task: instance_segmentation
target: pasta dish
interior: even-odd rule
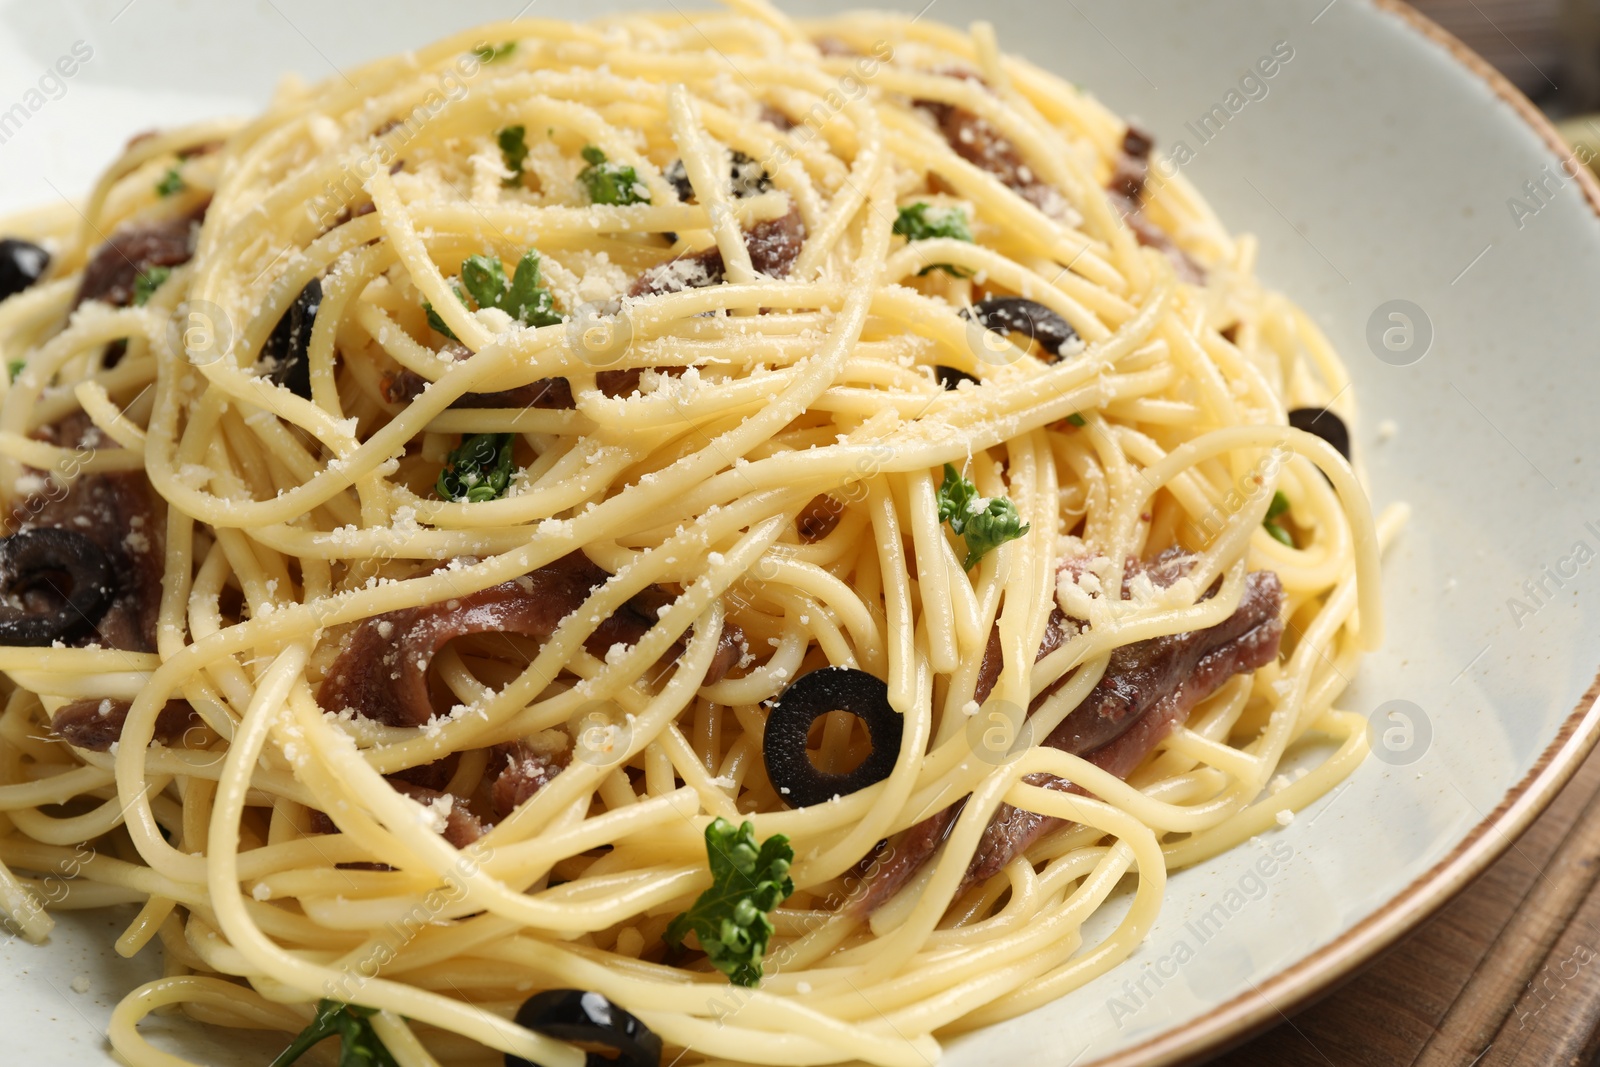
[[[1339,704],[1362,655],[1382,641],[1378,561],[1404,510],[1374,517],[1350,450],[1357,405],[1341,360],[1302,310],[1255,279],[1256,243],[1230,234],[1149,136],[1064,79],[1000,51],[994,30],[868,12],[799,23],[758,0],[733,0],[726,11],[484,26],[314,85],[288,80],[259,117],[139,135],[81,201],[0,222],[0,342],[10,372],[1,403],[0,912],[29,940],[47,940],[56,910],[127,906],[117,952],[160,956],[163,976],[126,994],[109,1028],[115,1053],[137,1067],[184,1063],[140,1032],[152,1012],[263,1032],[284,1065],[327,1038],[350,1064],[929,1064],[944,1038],[1027,1012],[1128,961],[1158,920],[1168,873],[1280,829],[1349,774],[1367,751],[1365,718]]]

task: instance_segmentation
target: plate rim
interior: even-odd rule
[[[1196,1017],[1123,1050],[1090,1061],[1083,1067],[1164,1067],[1201,1062],[1264,1031],[1320,998],[1440,910],[1506,852],[1566,785],[1600,739],[1600,677],[1600,672],[1523,778],[1509,789],[1492,812],[1471,828],[1444,857],[1371,914],[1323,946],[1242,993]],[[1543,113],[1501,73],[1465,43],[1404,0],[1366,0],[1377,11],[1398,17],[1407,27],[1438,46],[1511,108],[1561,161],[1573,152]],[[1600,218],[1600,184],[1587,167],[1569,171],[1591,210]]]

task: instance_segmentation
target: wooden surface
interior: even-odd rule
[[[1215,1067],[1578,1067],[1600,1063],[1600,752],[1598,748],[1555,802],[1483,877],[1410,937],[1339,990],[1251,1042],[1212,1061]]]
[[[1563,76],[1577,57],[1571,49],[1570,29],[1593,4],[1589,0],[1413,0],[1411,5],[1455,35],[1498,68],[1527,95],[1537,99],[1554,94],[1565,80]]]

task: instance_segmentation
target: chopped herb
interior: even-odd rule
[[[338,1067],[396,1067],[396,1062],[377,1035],[370,1021],[375,1009],[325,999],[319,1001],[314,1019],[269,1066],[287,1067],[297,1061],[308,1050],[328,1037],[338,1036],[341,1043]]]
[[[497,46],[484,42],[474,47],[473,53],[482,63],[493,63],[512,54],[516,48],[516,41],[505,41]]]
[[[974,239],[964,212],[956,208],[936,208],[924,201],[902,207],[893,225],[893,233],[907,238],[907,242],[935,238],[948,238],[972,243]],[[919,272],[919,277],[937,269],[956,277],[967,276],[962,270],[949,264],[930,264]]]
[[[452,284],[456,294],[464,306],[471,307],[467,299],[468,292],[480,308],[495,307],[528,326],[547,326],[562,323],[562,316],[555,310],[551,294],[541,283],[539,253],[531,248],[522,256],[509,283],[500,258],[475,255],[462,262],[461,281],[465,288]],[[457,339],[431,304],[425,300],[423,306],[431,327],[453,340]]]
[[[509,487],[513,463],[512,448],[514,434],[508,433],[486,433],[467,436],[459,447],[450,453],[436,483],[436,492],[443,499],[455,502],[486,502],[503,496]]]
[[[713,886],[699,896],[689,910],[674,917],[662,936],[669,945],[677,947],[692,930],[712,965],[727,975],[733,984],[749,987],[758,985],[762,976],[762,959],[775,928],[768,914],[795,890],[788,873],[794,854],[787,837],[776,833],[757,846],[753,824],[747,820],[737,828],[719,816],[704,830]]]
[[[423,306],[429,325],[438,332],[452,340],[460,341],[429,301],[424,299]],[[452,290],[462,305],[470,307],[464,293],[459,285],[452,281]]]
[[[1067,421],[1074,426],[1081,428],[1086,426],[1086,421],[1083,415],[1075,412],[1067,417]]]
[[[970,242],[974,241],[964,213],[956,208],[937,208],[925,202],[919,202],[900,209],[892,231],[912,241],[936,238],[948,238]]]
[[[501,261],[497,258],[473,256],[463,263],[461,279],[480,307],[495,307],[527,325],[546,326],[560,323],[563,319],[554,309],[551,294],[541,285],[539,253],[531,249],[524,253],[508,285]]]
[[[464,287],[473,297],[480,307],[501,307],[506,295],[508,284],[501,261],[498,257],[492,258],[474,254],[463,262],[460,275]]]
[[[26,367],[26,360],[20,359],[15,359],[8,363],[8,380],[14,382]]]
[[[554,309],[551,293],[541,285],[540,260],[537,251],[529,249],[519,262],[501,308],[513,317],[528,325],[538,327],[558,324],[564,320]]]
[[[587,145],[582,150],[582,156],[589,165],[579,173],[578,178],[588,191],[591,203],[622,206],[640,203],[650,203],[650,196],[633,167],[610,162],[604,152],[595,145]]]
[[[975,484],[961,476],[954,466],[947,463],[944,468],[944,480],[937,493],[938,515],[941,522],[948,522],[952,531],[963,538],[967,549],[964,567],[970,570],[992,549],[1026,534],[1031,527],[1021,522],[1017,508],[1008,498],[998,497],[986,500],[979,496]]]
[[[458,340],[453,332],[434,308],[431,302],[424,300],[423,306],[429,326],[452,340]]]
[[[155,187],[157,194],[163,198],[172,196],[185,189],[185,184],[178,169],[174,167],[169,169],[159,183]]]
[[[521,184],[524,163],[528,154],[528,148],[525,140],[526,130],[524,125],[508,126],[498,132],[497,138],[505,167],[513,173],[502,181],[504,186],[515,187]]]
[[[133,305],[141,307],[146,305],[153,295],[167,280],[171,273],[171,268],[159,266],[143,270],[135,277],[133,296]]]
[[[1282,491],[1276,491],[1270,504],[1263,522],[1263,526],[1274,539],[1292,548],[1296,546],[1292,537],[1288,532],[1277,520],[1289,510],[1290,502]]]

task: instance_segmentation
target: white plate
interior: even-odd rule
[[[1600,658],[1595,552],[1600,552],[1600,427],[1592,412],[1600,391],[1593,313],[1600,286],[1600,190],[1566,176],[1528,105],[1410,14],[1363,0],[1231,0],[1227,3],[1083,0],[1048,7],[1023,0],[940,0],[928,17],[994,20],[1004,45],[1091,88],[1117,111],[1139,117],[1170,151],[1181,139],[1193,153],[1185,167],[1231,228],[1261,236],[1261,273],[1308,308],[1349,361],[1364,414],[1361,438],[1378,504],[1408,499],[1416,514],[1385,566],[1391,642],[1365,664],[1344,705],[1366,713],[1407,700],[1419,728],[1404,765],[1371,758],[1345,786],[1269,838],[1177,875],[1149,945],[1111,974],[1035,1013],[950,1044],[949,1064],[1173,1063],[1272,1020],[1398,936],[1483,867],[1542,806],[1594,740],[1597,715],[1590,690]],[[258,108],[283,70],[320,79],[335,67],[426,42],[450,28],[516,15],[517,3],[93,0],[49,4],[12,0],[0,16],[0,211],[82,193],[125,138],[143,128]],[[9,1063],[86,1063],[104,1055],[103,1025],[118,994],[157,966],[153,960],[111,963],[112,923],[103,915],[65,921],[49,947],[4,946],[0,1007]],[[1415,306],[1416,347],[1399,355],[1368,342],[1380,308],[1400,299]],[[213,1030],[190,1053],[206,1063],[259,1062],[259,1046]],[[94,51],[56,99],[26,93],[79,40]],[[1229,98],[1244,74],[1276,46],[1294,51],[1275,76]],[[579,16],[617,5],[536,0],[533,14]],[[1250,873],[1269,848],[1289,857],[1264,878]],[[1215,104],[1229,116],[1209,133],[1195,129]],[[1394,421],[1396,436],[1379,444],[1373,428]],[[88,994],[70,991],[75,976],[89,977]]]

